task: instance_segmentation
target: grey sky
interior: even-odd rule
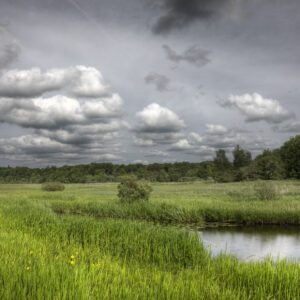
[[[296,0],[191,0],[127,0],[43,0],[1,0],[0,8],[0,165],[11,165],[44,166],[109,161],[124,163],[136,162],[199,161],[212,158],[216,149],[223,148],[229,153],[237,143],[256,155],[264,149],[278,147],[291,136],[300,133],[299,93],[300,63],[300,2]]]

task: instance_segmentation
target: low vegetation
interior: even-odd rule
[[[120,200],[121,203],[129,203],[147,201],[149,200],[150,194],[152,190],[152,187],[147,182],[143,181],[138,181],[136,177],[132,176],[126,176],[121,179],[120,185],[119,183],[118,188],[118,196]]]
[[[117,196],[117,184],[68,185],[66,191],[54,193],[43,193],[38,185],[0,185],[0,299],[198,299],[298,299],[300,292],[300,264],[295,262],[266,260],[262,262],[250,263],[240,262],[233,257],[222,255],[213,258],[203,246],[196,231],[138,221],[142,219],[149,220],[172,220],[178,223],[203,219],[217,219],[254,220],[294,221],[300,223],[300,190],[298,181],[278,182],[284,192],[279,200],[261,201],[256,197],[253,183],[242,183],[220,184],[202,182],[169,184],[154,184],[150,200],[129,204],[121,204]]]
[[[63,191],[65,188],[64,184],[63,184],[59,182],[48,182],[43,184],[42,185],[42,190],[47,191]]]
[[[152,184],[153,190],[149,201],[134,202],[129,205],[121,204],[117,196],[117,184],[110,183],[104,184],[98,184],[70,185],[65,192],[54,197],[49,203],[54,211],[65,214],[75,214],[91,216],[98,218],[113,218],[142,220],[160,223],[187,224],[209,222],[225,222],[243,224],[283,224],[300,225],[300,188],[299,181],[276,181],[276,188],[278,192],[279,198],[263,202],[259,197],[256,190],[257,182],[219,183],[210,183],[203,182],[184,183]],[[266,184],[273,183],[267,180]]]
[[[265,182],[260,182],[255,185],[255,190],[257,194],[258,199],[265,201],[275,200],[279,198],[280,196],[278,189],[274,184],[275,183]]]

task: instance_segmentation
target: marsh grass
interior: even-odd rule
[[[269,201],[279,199],[280,195],[281,195],[281,191],[280,191],[278,186],[276,186],[274,185],[276,184],[264,181],[263,181],[258,183],[257,183],[254,188],[255,188],[255,191],[259,200],[264,201]]]
[[[133,219],[154,220],[158,219],[173,220],[179,223],[190,218],[199,219],[198,214],[202,212],[204,217],[211,214],[212,218],[232,217],[230,209],[240,207],[246,214],[254,204],[256,213],[261,207],[262,201],[244,201],[240,199],[231,200],[227,192],[239,188],[235,185],[225,186],[216,185],[215,189],[205,189],[195,183],[191,185],[156,185],[151,201],[142,205],[119,205],[116,196],[116,185],[68,185],[65,191],[53,194],[41,191],[35,185],[21,186],[0,186],[0,299],[202,299],[297,299],[300,293],[300,264],[294,262],[266,260],[262,262],[250,263],[240,262],[232,256],[222,255],[212,258],[193,231],[139,221]],[[284,218],[283,205],[280,201],[266,201],[267,207],[266,215],[273,209],[273,219]],[[299,198],[283,197],[289,203],[286,208],[293,206],[295,211],[299,216]],[[85,213],[85,216],[57,214],[52,210],[59,207],[64,212]],[[93,218],[104,214],[108,219]],[[298,193],[298,188],[291,184],[291,189]],[[290,219],[290,210],[285,213]],[[249,219],[254,220],[254,214]]]
[[[86,195],[81,192],[85,185],[70,186],[69,193],[57,194],[57,197],[48,198],[47,202],[55,212],[60,213],[85,215],[100,218],[112,218],[129,219],[150,221],[160,223],[185,224],[207,222],[220,222],[244,224],[278,224],[283,225],[287,224],[296,225],[300,224],[300,188],[297,182],[277,182],[279,191],[283,185],[285,193],[280,194],[280,199],[276,199],[267,201],[262,201],[258,199],[255,189],[256,183],[214,184],[209,184],[200,182],[186,184],[182,183],[178,184],[153,184],[153,191],[149,202],[135,203],[128,205],[119,205],[116,195],[117,194],[116,185],[90,185],[89,190],[86,188]],[[67,198],[73,196],[72,201]],[[79,190],[79,195],[75,192]]]

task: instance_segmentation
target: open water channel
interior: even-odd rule
[[[213,256],[217,255],[221,252],[237,256],[238,259],[246,261],[255,261],[262,260],[268,256],[270,256],[274,259],[280,258],[295,261],[300,261],[300,226],[295,227],[289,226],[255,226],[251,227],[229,226],[230,227],[225,226],[221,227],[211,227],[201,228],[199,231],[199,237],[203,242],[206,248],[210,249]]]

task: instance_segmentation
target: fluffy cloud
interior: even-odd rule
[[[35,135],[23,135],[25,136],[16,137],[8,139],[0,139],[0,153],[8,155],[12,154],[15,155],[20,154],[43,155],[48,155],[52,153],[57,153],[66,151],[67,152],[71,151],[71,146],[69,149],[64,145],[58,142],[52,140],[46,137]]]
[[[189,142],[187,139],[180,139],[179,141],[171,145],[170,150],[177,151],[189,150],[193,148],[193,147]]]
[[[182,153],[200,156],[204,159],[211,159],[214,155],[216,150],[221,149],[231,150],[238,144],[242,145],[246,145],[247,141],[245,137],[240,134],[239,130],[232,128],[226,128],[225,126],[216,124],[206,124],[206,129],[203,135],[193,132],[188,135],[187,138],[183,138],[173,143],[169,149],[171,151],[184,152]]]
[[[96,98],[101,97],[106,97],[110,95],[109,88],[105,83],[102,74],[96,69],[92,67],[79,66],[63,69],[53,69],[43,72],[38,68],[34,68],[27,70],[20,70],[14,69],[0,74],[0,96],[5,97],[14,97],[12,98],[21,97],[21,98],[28,97],[37,97],[47,92],[64,90],[68,93],[76,97],[92,97]]]
[[[162,46],[166,53],[168,59],[171,61],[178,63],[182,61],[184,61],[188,63],[198,67],[202,67],[209,63],[210,59],[208,57],[211,52],[211,51],[204,49],[198,47],[198,46],[194,45],[189,48],[186,50],[181,54],[179,54],[175,51],[169,46],[168,45],[164,45]]]
[[[95,161],[106,161],[121,160],[121,157],[112,153],[106,153],[107,149],[98,145],[96,149],[92,147],[84,147],[73,145],[67,145],[58,141],[52,140],[54,139],[34,134],[32,135],[27,135],[6,139],[0,139],[0,153],[2,157],[8,160],[17,161],[21,162],[23,164],[29,163],[31,164],[35,162],[41,164],[62,164],[80,162],[87,159]]]
[[[156,103],[152,103],[146,107],[140,112],[137,113],[137,116],[139,123],[136,129],[141,132],[158,133],[162,133],[177,132],[186,127],[184,121],[179,118],[174,112],[167,108],[163,107]]]
[[[155,142],[153,140],[149,139],[147,139],[147,137],[143,136],[145,137],[140,137],[140,138],[135,136],[134,135],[133,140],[135,146],[144,147],[150,147],[155,145]]]
[[[0,69],[8,67],[8,66],[18,58],[21,52],[21,47],[18,41],[4,28],[0,26]],[[0,89],[1,91],[1,86]]]
[[[89,145],[95,141],[102,142],[106,142],[114,140],[118,136],[118,132],[121,128],[119,122],[114,122],[106,123],[102,124],[88,125],[83,126],[77,125],[69,126],[65,129],[59,129],[54,131],[48,130],[37,130],[36,133],[49,138],[56,141],[66,144],[80,145],[84,145],[89,144]]]
[[[207,134],[216,135],[222,135],[227,134],[229,130],[225,127],[221,125],[209,124],[204,125],[206,126],[206,132]]]
[[[119,95],[111,92],[105,84],[100,72],[93,68],[80,66],[64,69],[53,69],[43,73],[38,69],[22,70],[12,70],[4,72],[0,75],[0,94],[7,97],[0,97],[0,122],[19,126],[27,129],[30,133],[21,137],[9,138],[0,140],[0,153],[9,160],[18,160],[22,157],[22,161],[31,160],[41,162],[62,163],[71,161],[92,160],[97,161],[120,160],[116,140],[119,136],[119,131],[129,126],[121,120],[123,112],[123,101]],[[50,91],[58,91],[67,93],[68,95],[59,94],[48,97],[43,96],[35,97]],[[88,97],[85,101],[75,97]]]
[[[186,127],[184,121],[179,118],[174,112],[167,108],[163,107],[156,103],[152,103],[136,114],[137,120],[137,124],[134,129],[136,135],[134,138],[134,144],[137,146],[153,146],[159,144],[170,144],[175,143],[178,139],[182,137],[182,133],[180,131]]]
[[[214,131],[212,135],[210,132],[212,128],[217,128],[221,125],[211,125],[210,123],[208,129],[204,135],[200,136],[199,134],[195,133],[191,133],[189,136],[190,143],[195,146],[207,146],[212,147],[216,149],[225,148],[232,148],[236,145],[245,143],[246,139],[245,137],[244,137],[238,132],[234,129],[228,129],[222,126],[224,131],[223,135],[222,133],[221,135],[219,131]]]
[[[119,95],[115,94],[110,98],[106,98],[102,100],[95,100],[87,101],[82,103],[76,99],[65,96],[59,95],[48,98],[18,99],[0,98],[0,122],[4,122],[29,128],[46,129],[57,129],[64,128],[69,125],[80,124],[85,125],[100,122],[105,122],[106,119],[116,117],[120,117],[122,114],[122,108],[123,102]]]
[[[281,106],[277,100],[263,98],[259,93],[251,94],[246,94],[239,96],[234,95],[230,95],[228,99],[218,103],[224,107],[236,107],[242,114],[246,116],[246,121],[249,122],[261,121],[265,121],[269,123],[280,123],[291,118],[292,118],[292,114]]]
[[[155,86],[158,91],[162,92],[168,89],[169,84],[170,82],[169,78],[163,75],[155,73],[149,73],[145,78],[145,82],[148,84],[152,84]]]

